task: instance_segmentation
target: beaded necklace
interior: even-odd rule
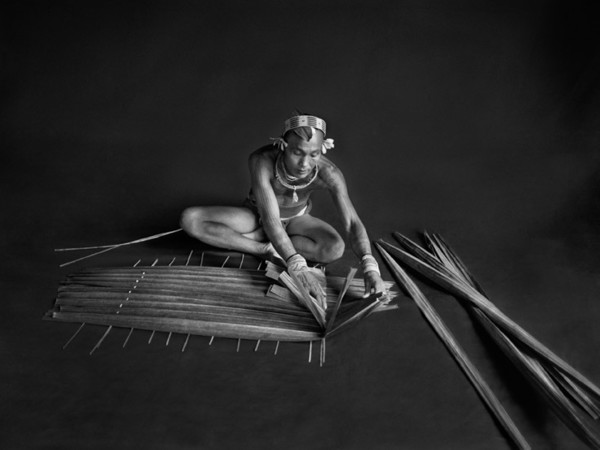
[[[315,167],[310,178],[306,183],[297,185],[290,184],[289,182],[293,182],[300,179],[289,174],[286,169],[282,159],[283,152],[280,152],[277,158],[275,166],[275,174],[276,178],[284,187],[293,191],[292,195],[292,199],[294,203],[298,202],[298,196],[296,191],[304,189],[314,182],[318,174],[318,163]],[[283,175],[281,174],[280,169],[283,171]]]

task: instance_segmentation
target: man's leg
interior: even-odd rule
[[[290,220],[286,230],[292,241],[297,251],[308,260],[323,263],[330,263],[342,257],[345,249],[344,241],[337,231],[330,225],[322,220],[307,214]]]
[[[226,249],[239,251],[262,256],[268,255],[272,248],[268,242],[263,242],[265,237],[257,217],[250,209],[243,207],[212,206],[204,207],[190,207],[183,211],[181,218],[181,226],[189,235],[209,245]]]

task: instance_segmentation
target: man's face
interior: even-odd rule
[[[323,136],[322,132],[315,130],[310,141],[305,140],[293,133],[291,133],[287,139],[287,146],[284,155],[284,162],[286,169],[290,175],[301,178],[309,176],[319,160],[321,156],[322,152]]]

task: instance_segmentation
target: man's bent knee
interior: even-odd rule
[[[339,259],[343,256],[345,250],[345,246],[344,241],[339,238],[333,239],[323,243],[320,247],[320,262],[325,263],[330,263]]]
[[[197,232],[199,227],[203,221],[203,215],[201,207],[189,207],[182,212],[180,220],[180,224],[184,231],[188,233],[192,233],[195,231]]]

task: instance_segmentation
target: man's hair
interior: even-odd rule
[[[284,136],[284,140],[288,141],[287,140],[291,133],[295,134],[301,138],[307,141],[311,140],[313,136],[313,127],[304,126],[302,127],[295,128],[293,129],[288,131]]]

